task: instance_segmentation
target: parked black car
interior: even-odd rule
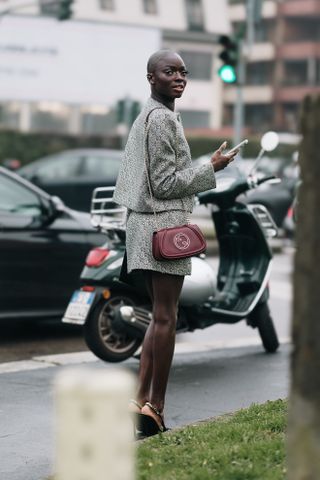
[[[258,166],[257,173],[262,173],[268,175],[274,175],[282,181],[277,184],[266,184],[261,186],[256,190],[248,192],[247,198],[242,200],[246,203],[261,203],[268,209],[278,227],[286,231],[284,223],[292,204],[299,179],[299,172],[297,168],[296,163],[293,159],[287,159],[263,157]]]
[[[296,185],[298,181],[297,175],[286,174],[286,170],[290,164],[290,160],[278,158],[268,158],[266,155],[259,164],[255,172],[256,175],[274,175],[282,181],[277,184],[263,184],[258,188],[248,192],[238,198],[246,204],[259,203],[263,205],[267,208],[276,224],[280,229],[284,229],[284,221],[294,198]],[[255,159],[242,159],[239,155],[228,167],[229,173],[235,170],[239,170],[245,175],[249,175],[255,164]],[[194,165],[200,165],[210,160],[210,155],[204,155],[194,161]],[[216,177],[219,178],[219,172]]]
[[[89,212],[92,192],[95,187],[111,186],[115,185],[120,165],[120,161],[122,156],[122,151],[107,149],[77,149],[75,150],[68,150],[36,160],[18,170],[19,174],[52,195],[56,195],[60,197],[68,207],[78,210]]]
[[[91,225],[89,214],[74,211],[66,207],[59,198],[52,197],[16,174],[0,166],[0,319],[11,318],[30,318],[61,317],[76,286],[87,254],[93,246],[98,246],[105,242],[105,234],[98,233]]]
[[[282,229],[284,228],[284,222],[293,201],[296,181],[295,179],[290,179],[282,178],[281,183],[273,185],[272,184],[260,186],[257,190],[248,193],[247,197],[240,199],[245,203],[251,204],[254,203],[260,203],[266,207],[271,215],[277,226]]]

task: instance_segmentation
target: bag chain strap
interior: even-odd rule
[[[145,163],[145,167],[148,185],[150,196],[151,198],[153,211],[157,230],[159,230],[158,220],[157,218],[154,199],[152,192],[151,183],[149,175],[147,159],[148,155],[148,136],[149,128],[148,121],[149,117],[153,110],[159,109],[162,107],[158,107],[153,109],[147,114],[147,116],[145,122],[145,153],[144,157]]]
[[[144,156],[146,173],[149,191],[152,203],[152,205],[155,221],[157,230],[159,230],[158,220],[157,218],[155,206],[154,197],[152,191],[150,178],[148,168],[147,157],[148,159],[148,134],[150,126],[150,124],[148,124],[148,120],[150,115],[154,110],[158,109],[162,109],[161,107],[157,107],[153,109],[148,112],[145,122],[145,154]],[[186,211],[187,215],[187,223],[190,224],[190,221],[188,213]]]

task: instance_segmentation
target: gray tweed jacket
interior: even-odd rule
[[[189,147],[185,137],[179,115],[173,112],[162,104],[150,98],[132,126],[125,149],[124,156],[120,169],[113,198],[115,202],[137,212],[153,212],[153,204],[149,192],[145,166],[145,160],[146,148],[148,155],[149,175],[154,198],[155,211],[182,210],[192,212],[195,193],[201,192],[216,187],[213,165],[209,163],[199,167],[193,167]],[[146,118],[148,131],[147,138],[145,127]]]

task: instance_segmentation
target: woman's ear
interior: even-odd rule
[[[147,78],[150,84],[154,84],[154,82],[153,75],[150,73],[148,73],[147,76]]]

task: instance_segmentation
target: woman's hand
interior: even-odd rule
[[[226,148],[227,144],[227,142],[223,142],[223,143],[219,148],[219,149],[215,151],[210,160],[214,168],[215,173],[216,172],[223,169],[232,161],[233,161],[239,150],[232,151],[232,153],[226,154],[222,153],[225,148]]]

